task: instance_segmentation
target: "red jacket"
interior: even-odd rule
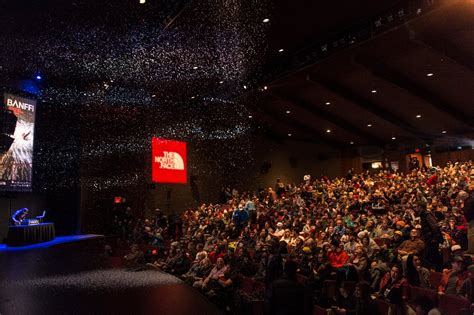
[[[344,266],[347,262],[349,258],[348,254],[343,250],[342,249],[339,253],[335,251],[331,251],[328,256],[329,261],[333,268],[340,268]]]

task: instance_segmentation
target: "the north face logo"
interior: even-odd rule
[[[175,152],[171,152],[163,151],[164,156],[155,156],[155,161],[156,163],[160,163],[160,169],[180,170],[184,170],[184,163],[183,159],[179,153]]]

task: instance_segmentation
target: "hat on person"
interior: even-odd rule
[[[276,225],[277,227],[282,228],[283,227],[283,223],[282,222],[278,222]]]
[[[453,252],[456,251],[461,250],[461,246],[459,245],[454,245],[451,247],[451,251]]]

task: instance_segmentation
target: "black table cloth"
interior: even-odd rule
[[[54,223],[41,223],[41,224],[25,226],[10,226],[8,231],[7,242],[7,246],[22,246],[45,242],[55,239],[55,234]]]

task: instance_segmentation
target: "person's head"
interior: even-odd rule
[[[219,257],[216,262],[216,265],[218,269],[220,269],[224,267],[225,266],[225,262],[223,258],[221,257]]]
[[[459,272],[463,270],[463,258],[459,256],[455,256],[451,264],[452,268],[452,272]]]
[[[394,265],[391,269],[390,274],[392,281],[396,281],[397,280],[401,277],[400,268],[396,265]]]
[[[412,240],[416,240],[418,237],[418,230],[416,229],[412,229],[410,232],[410,237]]]
[[[346,298],[347,297],[351,295],[352,295],[352,288],[350,284],[351,283],[346,282],[342,282],[339,288],[339,291],[342,296]]]

